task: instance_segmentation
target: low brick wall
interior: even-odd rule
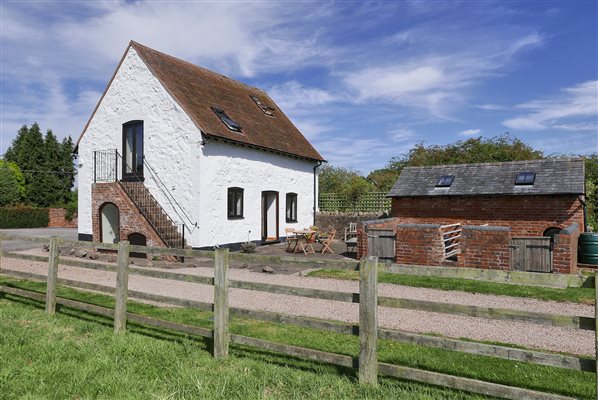
[[[350,222],[357,223],[372,220],[376,220],[381,217],[381,213],[351,212],[318,212],[316,216],[316,226],[326,231],[333,229],[337,230],[336,238],[342,240],[343,238],[345,227],[348,227]]]
[[[48,227],[57,228],[77,228],[77,216],[75,215],[73,219],[70,221],[66,218],[67,210],[63,208],[49,208],[48,210],[49,216],[49,220]]]
[[[474,268],[496,270],[510,270],[510,250],[509,246],[511,233],[509,227],[487,226],[474,226],[466,225],[462,227],[460,242],[461,253],[458,256],[458,266],[464,268]]]
[[[563,229],[559,234],[555,236],[555,242],[553,248],[553,272],[558,273],[570,274],[577,272],[578,244],[580,233],[580,229],[579,224],[574,223]]]
[[[472,268],[507,271],[511,270],[511,257],[510,244],[512,233],[510,227],[501,226],[475,225],[463,225],[460,241],[460,253],[457,257],[457,262],[444,260],[444,251],[443,238],[440,224],[414,224],[406,223],[398,218],[391,218],[360,222],[357,227],[358,238],[357,255],[358,259],[368,254],[368,229],[392,229],[396,235],[395,250],[395,260],[396,264],[431,266],[452,266],[464,268]],[[573,223],[557,235],[553,249],[553,273],[569,274],[577,272],[577,249],[580,232],[578,223]]]
[[[397,264],[438,266],[445,264],[444,259],[444,254],[443,237],[440,229],[441,225],[435,224],[402,224],[397,226],[396,231],[396,260]]]

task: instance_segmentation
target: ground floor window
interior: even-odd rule
[[[287,193],[286,198],[286,222],[297,222],[297,194],[295,193]]]
[[[244,189],[236,187],[231,187],[233,188],[228,188],[228,209],[227,213],[229,219],[243,218],[243,197]]]

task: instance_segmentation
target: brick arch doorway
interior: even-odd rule
[[[147,244],[147,240],[146,236],[140,233],[135,232],[128,235],[127,239],[130,243],[132,245],[146,246]],[[146,253],[138,252],[130,252],[130,257],[139,258],[146,258]]]
[[[100,242],[105,243],[115,243],[119,241],[120,235],[120,223],[119,208],[113,203],[107,202],[102,204],[99,210]]]

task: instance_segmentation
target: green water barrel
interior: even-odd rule
[[[579,262],[585,264],[598,265],[598,233],[582,233],[579,238]]]

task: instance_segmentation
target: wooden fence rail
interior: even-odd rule
[[[438,302],[423,300],[404,299],[378,296],[378,306],[442,313],[492,319],[520,321],[550,326],[566,327],[578,329],[595,330],[594,318],[587,317],[542,313],[519,310],[473,306]],[[343,292],[320,289],[301,288],[275,284],[229,280],[228,284],[231,288],[257,291],[288,295],[346,302],[360,303],[359,293]],[[214,285],[214,278],[134,267],[129,267],[129,273],[144,276],[210,285]],[[64,259],[61,264],[77,267],[94,269],[113,272],[117,270],[113,265]],[[10,252],[6,252],[4,257],[22,259],[33,261],[49,262],[47,257]]]
[[[596,364],[594,360],[457,340],[379,329],[377,325],[377,306],[398,306],[390,300],[402,300],[377,296],[377,259],[373,257],[364,258],[360,263],[360,293],[352,293],[293,288],[285,286],[228,280],[229,253],[227,249],[219,249],[214,256],[214,278],[195,276],[191,278],[182,274],[129,267],[128,255],[135,248],[124,241],[118,244],[118,263],[116,268],[108,264],[83,262],[75,260],[59,260],[58,252],[59,238],[51,238],[50,243],[50,257],[39,257],[10,252],[2,253],[2,243],[0,239],[0,273],[47,281],[46,295],[0,285],[0,292],[31,298],[46,302],[46,311],[50,314],[54,312],[56,304],[114,317],[114,332],[124,332],[128,321],[205,336],[213,339],[215,357],[224,358],[228,355],[229,343],[244,344],[281,353],[358,369],[360,383],[376,385],[378,373],[441,386],[512,399],[537,399],[542,398],[563,399],[567,397],[454,376],[377,362],[377,338],[381,338],[441,348],[573,369],[596,371]],[[229,333],[229,313],[263,320],[286,323],[358,335],[360,339],[360,353],[358,358],[335,354],[262,340]],[[268,312],[231,308],[228,303],[228,287],[359,303],[359,326],[303,317],[291,316]],[[159,320],[127,312],[126,305],[128,297],[214,311],[214,330],[171,322]],[[151,277],[201,283],[214,286],[214,300],[212,304],[129,290],[128,285],[128,274],[145,275],[149,272]],[[108,286],[63,279],[57,276],[59,262],[63,264],[72,263],[81,268],[99,269],[117,273],[116,288]],[[58,283],[90,290],[95,290],[114,295],[117,300],[114,310],[107,308],[57,297],[56,290]],[[44,275],[8,270],[1,263],[2,258],[38,257],[33,260],[48,262],[48,274]],[[591,323],[595,331],[595,317],[584,322],[568,323],[577,328]],[[402,303],[401,308],[422,307],[421,304],[406,307]],[[424,302],[424,310],[431,305]],[[455,313],[455,309],[444,312]]]

